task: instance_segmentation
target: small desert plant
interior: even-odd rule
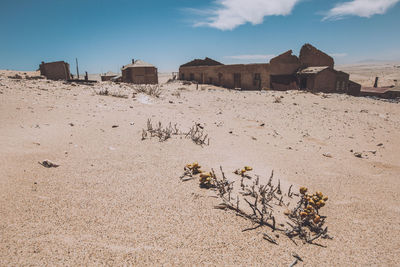
[[[146,140],[149,136],[152,137],[158,137],[160,142],[166,141],[174,135],[178,135],[185,136],[185,138],[189,138],[196,144],[201,146],[205,145],[209,145],[209,141],[208,134],[204,134],[204,127],[197,123],[194,124],[187,133],[182,132],[178,129],[177,124],[172,125],[171,121],[167,127],[163,127],[160,121],[156,126],[153,126],[149,118],[147,121],[147,129],[142,129],[142,140]]]
[[[109,92],[107,88],[102,88],[97,92],[96,93],[96,94],[101,95],[108,96],[109,94]]]
[[[204,131],[204,127],[197,123],[195,123],[188,132],[185,137],[187,138],[191,138],[192,141],[196,144],[201,146],[205,145],[209,145],[210,138],[209,140],[208,135],[209,134],[205,134]]]
[[[328,201],[328,197],[323,195],[321,192],[317,192],[314,194],[307,194],[308,189],[305,187],[300,187],[300,193],[301,197],[296,208],[290,212],[286,214],[291,220],[295,225],[289,224],[292,228],[290,231],[286,231],[286,234],[290,237],[297,236],[309,243],[321,237],[328,237],[327,235],[328,227],[323,228],[325,221],[326,217],[319,214],[321,208],[325,206],[326,201]],[[311,234],[315,234],[312,238]]]
[[[275,97],[273,103],[281,103],[282,102],[280,97]]]
[[[218,178],[213,169],[209,172],[198,171],[200,187],[210,189],[214,189],[222,201],[222,203],[214,208],[233,210],[237,215],[250,220],[257,225],[244,231],[252,230],[263,226],[267,226],[274,231],[282,232],[294,242],[293,238],[297,237],[307,243],[311,243],[318,238],[330,238],[327,234],[327,228],[323,228],[326,217],[319,214],[319,210],[324,206],[328,198],[319,192],[312,195],[306,194],[308,188],[300,187],[300,194],[296,194],[291,191],[292,185],[289,188],[287,194],[283,194],[281,187],[280,179],[275,187],[272,182],[274,173],[273,170],[266,185],[260,184],[260,177],[251,175],[247,172],[253,171],[251,166],[244,167],[233,172],[241,177],[241,189],[235,199],[233,196],[234,192],[233,187],[234,182],[229,182],[222,168],[220,168],[222,178]],[[184,174],[180,178],[184,181],[194,179],[196,174],[193,171],[193,165],[186,165]],[[292,211],[287,210],[294,196],[300,196],[300,201]],[[283,222],[277,222],[277,218],[285,218],[276,214],[287,208],[283,213],[290,221],[285,223],[289,226],[287,228]],[[264,239],[274,244],[278,244],[276,240],[265,232]],[[240,200],[244,200],[245,205],[240,205]],[[243,182],[244,178],[253,183]]]
[[[160,142],[162,142],[168,140],[173,135],[179,135],[180,133],[179,129],[178,129],[176,123],[173,127],[171,123],[166,127],[163,127],[160,121],[155,128],[154,128],[150,119],[148,119],[147,122],[147,130],[143,129],[142,132],[142,140],[146,139],[150,133],[150,137],[158,137]]]
[[[154,85],[144,84],[142,85],[137,85],[133,86],[133,89],[138,93],[142,93],[150,96],[157,97],[157,98],[161,95],[162,91],[159,85]]]

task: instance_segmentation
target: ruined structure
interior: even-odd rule
[[[132,60],[132,64],[130,64],[123,66],[121,70],[122,72],[122,81],[127,83],[142,84],[157,84],[158,82],[158,73],[157,68],[150,64],[142,61],[140,60]]]
[[[326,66],[319,67],[309,67],[298,72],[299,88],[305,90],[309,90],[317,92],[321,92],[319,91],[330,93],[336,92],[341,93],[346,93],[347,91],[349,80],[349,74],[339,71],[334,70],[332,67]]]
[[[293,55],[291,50],[271,59],[269,63],[224,65],[214,60],[207,58],[203,60],[197,59],[180,66],[179,73],[180,80],[185,80],[194,81],[203,84],[211,84],[228,88],[246,90],[259,90],[263,89],[282,90],[289,90],[298,89],[322,92],[329,92],[348,93],[354,95],[358,95],[360,91],[356,83],[349,81],[349,75],[343,72],[334,70],[334,62],[333,58],[309,44],[305,44],[301,49],[299,57]],[[351,84],[351,91],[349,91],[349,84]]]
[[[47,63],[43,62],[39,65],[40,74],[44,76],[48,79],[55,80],[67,80],[71,79],[70,69],[69,68],[69,64],[63,61],[58,61],[56,62],[51,62]]]
[[[114,78],[118,76],[119,75],[110,71],[102,75],[101,76],[101,81],[109,81]]]
[[[334,62],[333,58],[309,44],[304,44],[300,51],[299,59],[301,63],[301,68],[315,67],[322,66],[327,66],[333,69],[334,67]]]

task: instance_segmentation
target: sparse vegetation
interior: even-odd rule
[[[150,119],[147,119],[147,129],[142,129],[142,140],[144,140],[150,137],[150,138],[154,137],[158,137],[160,142],[166,141],[174,135],[178,135],[185,136],[185,138],[189,138],[196,144],[201,146],[205,145],[209,145],[209,141],[208,134],[204,133],[204,127],[197,123],[192,126],[188,132],[182,132],[177,128],[177,124],[172,125],[171,121],[166,127],[163,127],[162,123],[160,122],[154,127]]]
[[[98,95],[106,96],[110,96],[120,98],[128,98],[128,94],[127,93],[122,91],[123,88],[114,88],[116,87],[110,88],[106,87],[102,87],[98,90],[94,90],[94,92]],[[111,91],[110,89],[115,89]]]
[[[155,128],[154,128],[150,119],[148,119],[147,122],[147,129],[142,129],[142,140],[144,140],[149,137],[148,136],[150,133],[150,138],[153,137],[158,137],[160,142],[162,142],[168,140],[173,135],[177,135],[181,134],[179,129],[178,129],[176,123],[173,127],[171,123],[166,127],[163,127],[162,123],[160,121]]]
[[[226,176],[221,166],[220,168],[221,178],[218,177],[213,169],[209,172],[202,172],[198,163],[185,165],[184,174],[180,177],[182,181],[186,181],[194,179],[197,173],[199,176],[199,183],[201,188],[213,189],[223,202],[214,208],[228,210],[233,210],[236,214],[253,222],[257,226],[243,230],[244,231],[253,230],[265,226],[269,227],[273,232],[277,231],[283,233],[296,243],[293,238],[297,237],[306,243],[312,243],[319,238],[330,238],[327,233],[329,228],[324,227],[326,216],[320,215],[320,209],[325,206],[328,197],[319,192],[312,194],[306,194],[308,189],[304,187],[300,188],[299,193],[292,192],[293,184],[288,188],[288,192],[285,195],[282,191],[280,180],[277,185],[273,185],[273,179],[274,173],[273,170],[266,185],[260,184],[260,176],[248,174],[254,169],[248,165],[233,172],[241,178],[241,182],[239,192],[234,191],[234,185],[235,181],[229,180]],[[274,244],[278,245],[277,240],[267,233],[264,233],[264,239]],[[294,201],[293,196],[301,197],[294,209],[289,210],[289,206]],[[281,222],[284,218],[286,218],[290,221]],[[245,202],[245,206],[240,204],[241,200]],[[194,166],[198,166],[195,172],[193,170]]]
[[[131,87],[137,92],[135,93],[142,93],[150,96],[157,97],[157,98],[161,95],[162,91],[160,86],[158,85],[142,84],[144,85],[135,85]]]

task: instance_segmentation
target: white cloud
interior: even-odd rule
[[[347,16],[355,16],[364,17],[368,18],[374,15],[380,14],[381,15],[386,13],[388,9],[396,5],[400,0],[354,0],[347,2],[339,3],[333,8],[327,12],[323,20],[337,20]]]
[[[231,30],[248,22],[254,25],[263,23],[264,17],[268,16],[289,15],[292,11],[295,5],[302,0],[217,0],[215,7],[209,10],[204,10],[201,12],[206,12],[206,19],[202,22],[196,23],[195,26],[206,26],[216,28],[222,30]]]
[[[240,60],[269,60],[274,57],[276,56],[274,55],[264,55],[257,54],[253,55],[243,55],[225,56],[225,58]]]

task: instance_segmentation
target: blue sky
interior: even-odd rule
[[[194,58],[210,57],[225,63],[267,62],[271,56],[276,55],[291,49],[297,54],[301,46],[308,42],[328,53],[333,54],[338,64],[354,63],[364,60],[400,60],[400,0],[213,0],[149,0],[145,1],[125,0],[0,0],[0,69],[36,70],[41,61],[65,60],[71,64],[71,72],[75,72],[75,57],[79,60],[80,70],[95,73],[119,70],[122,65],[130,63],[132,58],[144,60],[157,66],[160,71],[174,71],[182,64]]]

